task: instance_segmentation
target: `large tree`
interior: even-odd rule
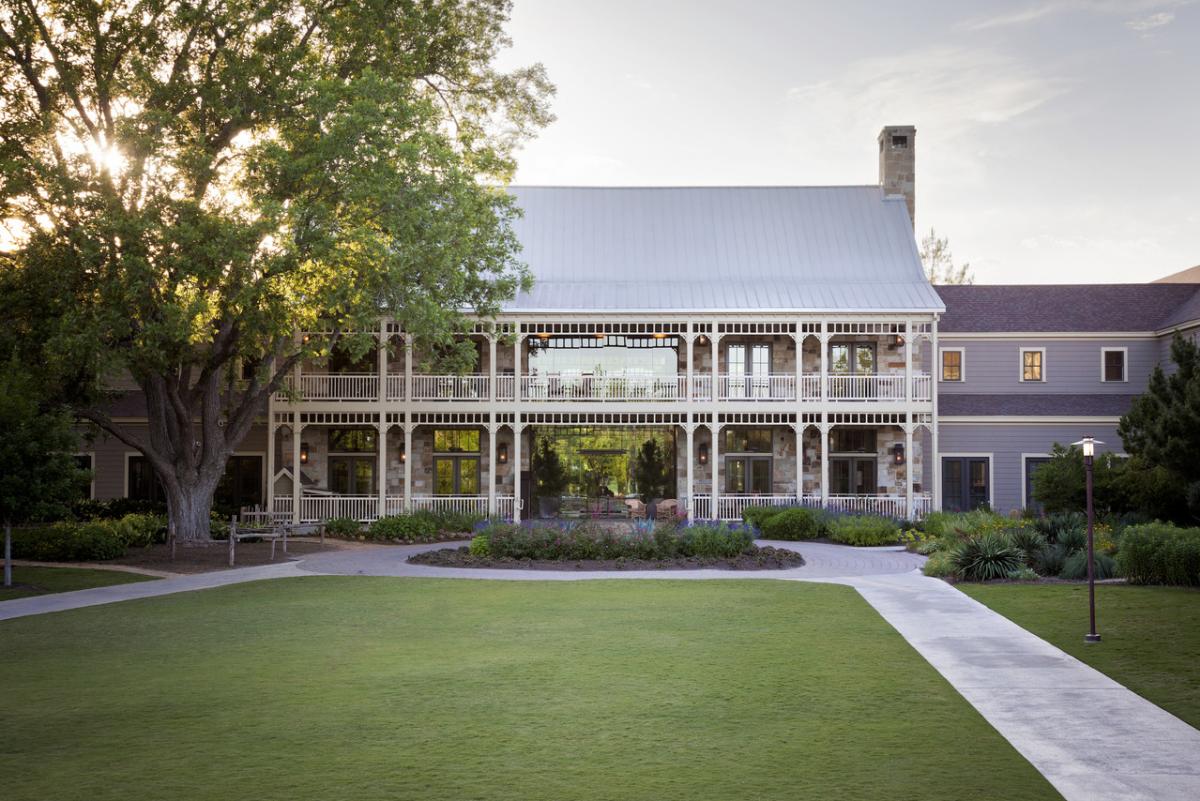
[[[1145,393],[1134,399],[1129,412],[1121,418],[1118,429],[1126,452],[1140,459],[1149,467],[1163,470],[1182,487],[1188,508],[1193,516],[1200,517],[1200,443],[1200,350],[1194,340],[1176,335],[1171,343],[1171,359],[1177,368],[1169,376],[1157,365],[1151,376]]]
[[[936,285],[974,284],[974,276],[969,263],[955,265],[948,238],[938,236],[932,227],[928,233],[920,242],[919,255],[930,282]]]
[[[174,528],[182,540],[206,540],[212,495],[231,453],[293,366],[336,345],[362,353],[383,312],[451,361],[466,309],[487,317],[527,279],[509,223],[518,210],[500,187],[512,176],[514,148],[550,119],[545,103],[552,89],[539,65],[504,73],[494,66],[510,8],[509,0],[0,0],[0,220],[0,279],[21,292],[25,356],[54,367],[78,414],[144,454],[163,483]],[[147,427],[124,426],[106,413],[105,379],[128,373],[146,399]]]

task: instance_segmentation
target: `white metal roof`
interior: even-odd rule
[[[513,225],[524,250],[520,256],[534,274],[534,288],[505,305],[508,311],[562,312],[809,311],[835,312],[942,311],[945,306],[924,276],[903,197],[885,197],[878,186],[814,187],[528,187],[510,187],[525,215]]]

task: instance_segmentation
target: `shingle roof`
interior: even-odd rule
[[[1154,331],[1200,316],[1200,284],[1095,284],[1091,285],[985,285],[939,286],[935,289],[948,307],[938,326],[941,332],[1139,332]],[[1177,312],[1186,315],[1176,320]]]
[[[714,311],[731,310],[829,311],[942,311],[942,302],[924,277],[903,198],[885,196],[878,186],[845,187],[510,187],[525,215],[513,227],[524,249],[520,256],[534,274],[534,288],[505,305],[509,311]]]
[[[1012,395],[943,393],[938,398],[940,416],[1059,416],[1118,417],[1126,413],[1136,395],[1114,394],[1031,394]]]

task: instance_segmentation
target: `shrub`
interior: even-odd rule
[[[1033,567],[1040,574],[1044,576],[1058,576],[1062,571],[1068,554],[1064,546],[1054,544],[1047,544],[1039,550],[1034,559]]]
[[[1033,527],[1050,542],[1057,542],[1061,532],[1077,529],[1082,530],[1086,529],[1086,516],[1081,512],[1062,512],[1045,516],[1034,520]]]
[[[896,543],[900,537],[900,528],[894,521],[880,517],[868,515],[851,515],[834,518],[829,524],[830,538],[837,542],[857,546],[876,546]]]
[[[1031,581],[1037,580],[1039,576],[1033,569],[1027,566],[1024,566],[1016,570],[1010,572],[1007,576],[1008,580]]]
[[[490,539],[488,534],[477,534],[472,539],[469,546],[469,551],[472,556],[481,557],[486,557],[490,555]]]
[[[471,532],[474,527],[482,518],[478,515],[463,512],[419,510],[410,514],[393,515],[377,519],[367,528],[366,537],[372,540],[403,540],[421,542],[432,542],[440,538],[443,534],[466,533]]]
[[[102,561],[122,557],[125,552],[125,539],[120,526],[111,521],[98,521],[80,522],[65,521],[48,526],[13,530],[13,557],[41,561]]]
[[[681,546],[686,555],[715,558],[736,556],[745,551],[753,545],[753,533],[749,527],[733,525],[714,525],[702,524],[684,529]]]
[[[1082,580],[1087,578],[1087,554],[1085,550],[1070,555],[1065,561],[1059,577],[1069,580]],[[1116,574],[1116,563],[1114,559],[1106,554],[1097,552],[1094,555],[1094,578],[1099,579],[1113,578]]]
[[[1035,566],[1038,556],[1047,543],[1045,536],[1035,529],[1021,527],[1009,530],[1006,534],[1010,544],[1021,552],[1024,563],[1031,568]]]
[[[762,530],[766,521],[786,511],[796,508],[797,507],[779,506],[748,506],[743,509],[742,516],[744,524]]]
[[[767,539],[792,541],[805,540],[829,535],[828,516],[823,510],[800,507],[789,507],[767,517],[761,524],[762,536]]]
[[[1183,586],[1200,586],[1200,528],[1179,528],[1163,522],[1127,527],[1121,536],[1117,560],[1118,572],[1134,584],[1163,584]]]
[[[963,538],[1001,530],[1012,526],[1013,522],[1005,517],[985,509],[979,509],[968,512],[932,512],[924,519],[924,529],[927,536],[935,538]]]
[[[946,551],[941,551],[933,554],[925,563],[923,570],[924,575],[932,577],[945,578],[956,578],[958,574],[951,552]]]
[[[753,531],[747,526],[710,523],[699,523],[686,526],[663,524],[652,528],[644,526],[620,530],[584,522],[528,527],[505,523],[492,523],[480,529],[471,545],[472,551],[486,541],[487,555],[496,558],[543,560],[643,559],[648,560],[693,556],[710,558],[733,557],[753,546]]]
[[[325,532],[328,536],[343,538],[351,538],[361,536],[363,528],[361,523],[353,518],[345,517],[337,517],[325,521],[323,525]]]
[[[156,501],[128,498],[114,498],[102,500],[83,499],[75,503],[70,510],[74,517],[82,521],[119,519],[131,514],[157,515],[165,516],[167,512],[165,501]]]
[[[1082,528],[1064,528],[1057,533],[1056,544],[1062,546],[1068,556],[1086,548],[1087,542],[1086,530]]]
[[[991,533],[964,540],[952,553],[952,560],[959,574],[965,579],[971,581],[985,581],[1004,578],[1011,572],[1018,570],[1023,566],[1022,555],[1017,549],[1011,546],[1005,537]]]

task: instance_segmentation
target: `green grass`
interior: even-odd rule
[[[1058,798],[1051,786],[1019,755],[849,587],[766,581],[501,582],[347,577],[314,577],[245,584],[0,623],[0,675],[5,699],[0,720],[0,771],[5,799],[422,799],[1023,799]]]
[[[122,571],[61,567],[43,567],[13,566],[13,588],[0,587],[0,601],[35,595],[63,592],[150,580],[154,580],[154,577]]]
[[[1200,591],[1185,588],[1100,585],[1096,587],[1097,629],[1103,639],[1099,645],[1084,645],[1083,638],[1088,626],[1087,585],[958,584],[959,589],[1194,726],[1200,727]]]

